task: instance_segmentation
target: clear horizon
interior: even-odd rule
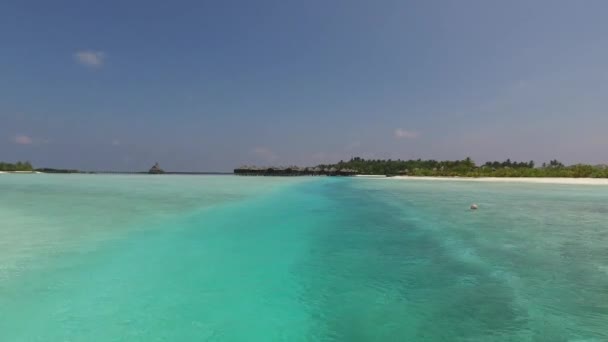
[[[566,163],[606,164],[608,49],[605,43],[608,25],[604,17],[608,7],[605,1],[543,1],[481,1],[451,2],[398,1],[214,2],[109,1],[93,3],[72,1],[0,3],[0,35],[3,45],[0,61],[0,161],[29,160],[37,167],[130,171],[145,171],[157,161],[168,171],[229,171],[243,164],[270,165],[314,165],[359,157],[370,159],[473,159],[479,164],[492,160],[534,161],[539,165],[554,158]]]

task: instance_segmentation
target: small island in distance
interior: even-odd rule
[[[18,161],[14,163],[0,162],[0,172],[5,173],[85,173],[74,169],[67,169],[45,168],[34,168],[29,161],[21,162],[23,161]]]

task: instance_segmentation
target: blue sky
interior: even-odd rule
[[[608,2],[604,1],[156,1],[23,1],[0,2],[0,161],[30,160],[37,166],[80,168],[86,170],[144,170],[157,161],[167,170],[226,171],[242,164],[314,165],[357,156],[368,158],[419,158],[454,159],[469,156],[478,161],[504,159],[601,163],[608,162],[608,133]]]

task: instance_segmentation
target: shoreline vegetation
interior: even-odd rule
[[[608,178],[608,165],[599,165],[577,164],[567,166],[557,160],[552,160],[539,166],[535,165],[534,161],[522,162],[507,160],[502,162],[498,161],[487,162],[479,166],[470,158],[450,161],[424,160],[420,159],[414,160],[396,160],[366,159],[355,157],[347,161],[343,161],[333,164],[322,164],[315,167],[303,167],[294,166],[284,167],[268,167],[242,166],[234,170],[235,175],[252,176],[315,176],[319,175],[342,176],[356,176],[371,175],[393,177],[405,176],[445,178],[457,177],[470,178]]]
[[[0,162],[0,171],[3,172],[33,172],[35,171],[30,162],[28,161],[25,162],[19,161],[15,163],[12,163]]]
[[[18,161],[15,163],[0,162],[0,172],[3,173],[84,173],[78,170],[68,169],[42,168],[34,168],[29,161],[21,162],[23,161]]]
[[[501,162],[497,161],[487,162],[479,166],[470,158],[452,161],[422,160],[366,160],[362,158],[356,157],[348,161],[344,161],[331,165],[321,165],[321,167],[350,168],[357,170],[361,175],[384,175],[388,177],[403,176],[434,177],[457,177],[480,178],[608,178],[608,165],[575,164],[567,166],[557,160],[552,160],[539,166],[535,165],[534,161],[522,162],[511,161],[510,159]]]

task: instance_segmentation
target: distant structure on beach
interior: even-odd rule
[[[161,169],[158,162],[157,161],[151,169],[147,172],[150,174],[163,174],[166,172],[162,169]]]
[[[244,176],[353,176],[359,173],[357,170],[349,169],[326,168],[314,167],[300,167],[296,166],[282,167],[267,167],[245,166],[241,166],[241,167],[234,169],[234,174]]]

